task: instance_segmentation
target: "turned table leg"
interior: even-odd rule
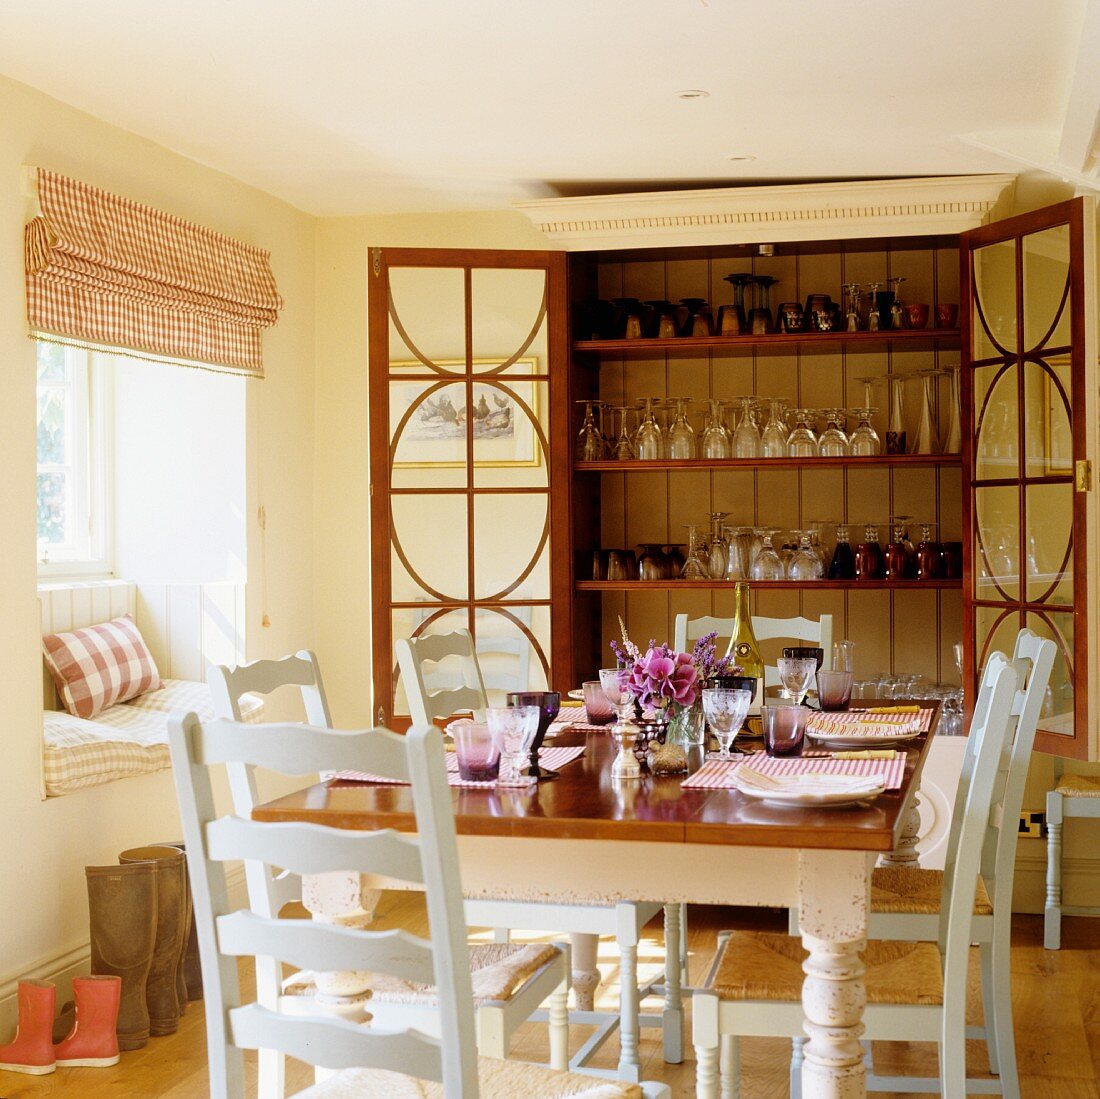
[[[864,944],[869,900],[871,857],[862,852],[803,850],[799,856],[799,919],[803,945],[810,953],[805,963],[802,999],[807,1037],[802,1074],[803,1099],[862,1099],[866,1094],[866,1076],[860,1039],[864,1030],[862,1018],[866,1000],[861,953]]]
[[[676,902],[664,906],[665,948],[665,1003],[662,1023],[664,1055],[665,1062],[671,1064],[682,1064],[684,1051],[683,1030],[682,969],[683,964],[681,947],[684,930],[681,921],[682,906]]]
[[[916,848],[919,841],[920,815],[919,809],[920,799],[918,793],[913,798],[906,812],[895,850],[883,856],[880,861],[883,866],[916,866],[920,860]]]
[[[599,937],[595,934],[581,933],[571,933],[572,981],[576,1011],[593,1011],[596,993],[600,983],[600,974],[597,963]]]

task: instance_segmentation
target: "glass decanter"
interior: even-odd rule
[[[769,402],[770,414],[762,434],[762,457],[767,458],[781,458],[787,456],[787,444],[790,431],[785,421],[784,410],[786,400],[782,398],[771,398]]]
[[[709,579],[706,560],[701,549],[699,529],[698,524],[686,524],[688,532],[688,553],[681,572],[681,577],[686,580],[704,580]]]
[[[676,460],[694,459],[697,455],[696,442],[696,434],[687,417],[687,406],[690,402],[690,398],[676,398],[676,415],[669,431],[668,448],[670,458]]]
[[[878,540],[878,530],[876,525],[869,524],[865,526],[863,541],[857,543],[855,554],[854,578],[858,580],[872,580],[883,579],[883,563],[882,550]]]
[[[909,539],[905,524],[906,516],[896,518],[893,525],[891,541],[887,544],[883,557],[883,577],[889,580],[899,580],[912,578],[915,563],[913,546]]]
[[[940,564],[940,544],[934,540],[933,532],[935,524],[928,523],[921,526],[921,537],[916,549],[915,562],[915,579],[920,580],[936,579],[941,575]]]
[[[850,580],[855,578],[855,564],[853,552],[849,539],[849,528],[845,523],[837,526],[837,535],[836,544],[828,570],[828,579]]]
[[[775,581],[784,579],[785,571],[783,563],[773,544],[774,535],[779,532],[775,530],[768,530],[763,533],[763,541],[752,562],[750,573],[751,579],[755,581]]]
[[[721,580],[725,578],[728,560],[728,546],[723,529],[723,520],[728,516],[728,512],[710,512],[711,530],[707,561],[708,573],[711,579]]]
[[[825,575],[821,560],[813,550],[809,531],[801,531],[799,535],[799,544],[787,566],[787,578],[793,581],[807,581],[820,579]]]
[[[793,409],[792,414],[796,425],[789,435],[787,442],[787,456],[798,458],[810,458],[818,456],[818,440],[811,426],[811,421],[814,414],[812,410],[806,409]]]
[[[878,412],[878,408],[870,407],[852,409],[850,413],[858,419],[858,424],[849,437],[849,452],[851,456],[869,457],[876,456],[881,453],[881,441],[871,422],[872,416]]]
[[[598,461],[606,457],[607,444],[597,422],[595,411],[600,402],[591,400],[575,401],[585,406],[584,419],[576,440],[576,460],[581,461]]]
[[[708,403],[709,411],[702,438],[702,452],[704,458],[715,459],[724,459],[731,457],[731,442],[729,433],[723,423],[723,415],[722,402],[711,399]]]
[[[640,423],[635,436],[635,450],[637,458],[641,460],[661,460],[664,456],[664,438],[654,414],[654,398],[644,398],[642,403],[643,411]]]
[[[733,436],[733,446],[734,456],[738,458],[752,459],[761,457],[761,435],[754,418],[754,397],[741,397],[741,417]]]
[[[914,453],[927,454],[935,453],[937,449],[937,443],[933,410],[933,392],[934,380],[938,372],[932,371],[921,371],[915,375],[922,383],[920,416],[915,444]]]
[[[830,408],[823,411],[826,422],[826,426],[819,439],[819,454],[824,457],[846,457],[849,453],[849,440],[841,426],[844,409]]]

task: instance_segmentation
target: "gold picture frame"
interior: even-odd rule
[[[431,382],[424,380],[425,365],[418,361],[390,362],[389,392],[390,444],[393,448],[398,427],[401,431],[394,452],[393,469],[459,468],[466,465],[466,408],[449,393],[451,386],[460,387],[465,402],[466,359],[432,360],[439,368],[455,368],[452,382],[444,372]],[[540,423],[540,388],[548,381],[527,376],[538,374],[538,358],[530,356],[517,359],[509,368],[521,378],[506,374],[477,374],[477,366],[500,366],[500,359],[473,359],[475,468],[537,468],[543,464],[543,446],[534,423]],[[400,376],[403,369],[418,376],[403,383]],[[447,383],[425,399],[424,393],[440,382]],[[411,406],[426,405],[427,409],[407,415]],[[518,402],[522,401],[530,411],[530,416]]]

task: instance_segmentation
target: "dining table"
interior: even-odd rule
[[[806,952],[802,998],[807,1039],[802,1068],[803,1094],[809,1099],[848,1099],[865,1094],[862,1015],[866,999],[861,958],[869,912],[871,873],[877,861],[904,865],[916,861],[918,786],[939,717],[939,702],[922,700],[918,705],[932,712],[925,731],[896,749],[906,760],[900,786],[859,805],[835,808],[772,806],[732,788],[684,788],[685,774],[654,775],[645,771],[639,780],[615,780],[610,772],[617,749],[608,729],[564,729],[553,742],[555,747],[583,746],[581,756],[561,768],[558,778],[521,787],[451,787],[463,892],[466,897],[599,904],[634,901],[680,904],[797,908],[800,935]],[[416,831],[414,804],[409,787],[330,778],[255,807],[252,819],[271,822],[302,821],[344,829]],[[314,915],[330,922],[369,924],[372,890],[409,887],[378,877],[349,873],[324,875],[303,883],[303,896]],[[638,1034],[623,1015],[619,1067],[622,1078],[638,1079]],[[680,1010],[679,960],[667,966],[674,1010]],[[692,771],[703,763],[700,749],[688,763]],[[860,700],[861,707],[874,707],[879,700]]]

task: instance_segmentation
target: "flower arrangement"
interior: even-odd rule
[[[728,656],[718,657],[715,642],[718,634],[712,632],[698,639],[690,653],[676,652],[666,643],[659,644],[651,639],[644,654],[628,637],[624,622],[619,618],[622,643],[612,640],[611,647],[617,661],[620,687],[631,695],[644,710],[666,712],[672,717],[692,707],[699,698],[704,683],[717,676],[739,674],[740,668],[732,663]]]

